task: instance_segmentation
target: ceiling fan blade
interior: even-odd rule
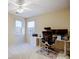
[[[32,2],[29,1],[29,2],[22,4],[22,6],[27,6],[31,4]]]
[[[9,10],[10,11],[14,11],[15,9],[15,11],[19,8],[14,8]]]
[[[31,11],[33,9],[28,8],[24,8],[22,9]]]
[[[10,1],[8,2],[18,7],[19,5],[12,1]]]

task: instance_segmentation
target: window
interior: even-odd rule
[[[15,23],[16,28],[15,32],[16,30],[16,35],[21,35],[22,34],[22,30],[23,26],[22,25],[22,21],[18,20],[16,20],[16,25]]]
[[[33,21],[29,22],[28,21],[27,27],[30,28],[34,28],[35,26],[35,22]]]
[[[18,20],[16,20],[16,27],[21,28],[22,28],[22,22]]]

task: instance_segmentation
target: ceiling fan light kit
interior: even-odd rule
[[[9,2],[16,6],[16,8],[17,8],[15,12],[18,13],[23,13],[25,9],[30,11],[32,9],[26,7],[32,3],[31,0],[29,2],[28,0],[26,4],[25,0],[16,0],[15,2],[11,1]]]
[[[25,10],[21,9],[17,9],[17,11],[15,12],[21,13]]]
[[[21,13],[25,10],[23,8],[24,0],[17,0],[17,4],[19,5],[17,10],[16,11],[16,12]]]

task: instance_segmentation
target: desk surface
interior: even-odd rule
[[[69,40],[65,41],[67,40],[55,40],[58,41],[69,42],[71,41]]]

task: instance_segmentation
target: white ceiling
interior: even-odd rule
[[[16,6],[12,4],[9,2],[8,5],[8,11],[9,13],[18,15],[24,17],[29,17],[38,15],[44,13],[48,12],[53,11],[59,10],[63,8],[69,8],[70,3],[69,5],[70,2],[69,1],[71,0],[31,0],[29,1],[33,2],[25,8],[30,8],[32,10],[24,10],[24,12],[20,14],[16,14]],[[10,1],[14,1],[15,2],[17,0],[8,0]],[[26,4],[29,0],[24,0],[26,1],[25,2]]]

